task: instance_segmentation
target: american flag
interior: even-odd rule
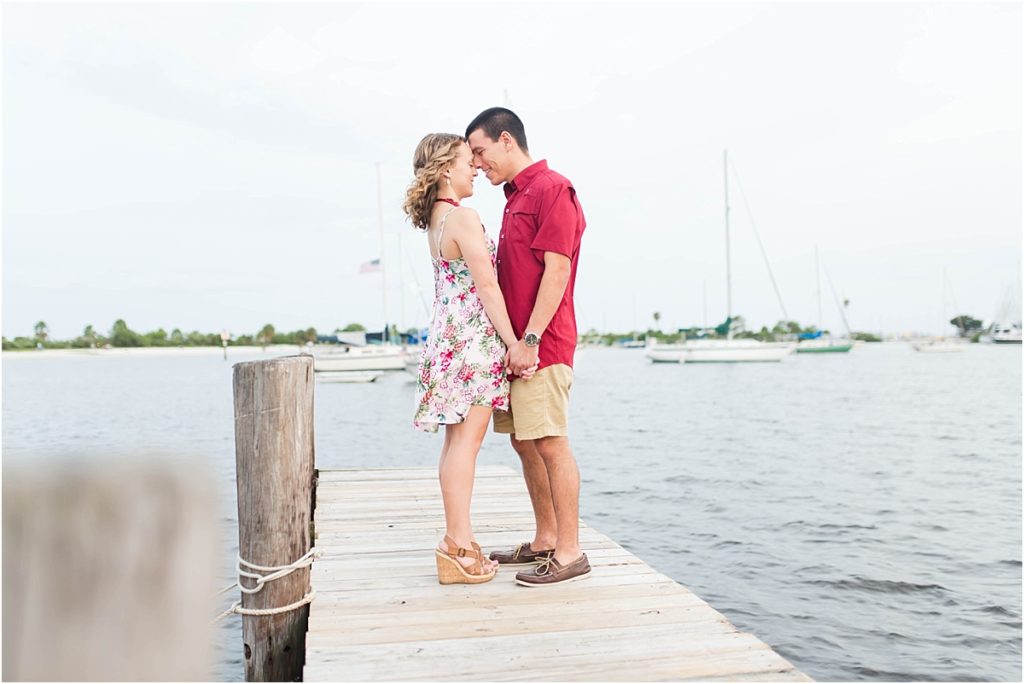
[[[364,263],[360,265],[359,270],[360,274],[380,271],[381,266],[379,257]]]

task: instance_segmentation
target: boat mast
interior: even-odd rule
[[[845,314],[845,302],[841,304],[833,283],[826,267],[825,272],[826,278],[831,290],[838,311],[841,317],[846,333],[847,340],[853,336]]]
[[[708,327],[707,318],[707,296],[706,279],[704,279],[703,284],[703,328],[706,333]]]
[[[946,268],[943,266],[942,273],[942,281],[940,289],[941,293],[940,304],[940,312],[939,321],[940,325],[939,330],[939,337],[942,338],[946,329],[945,317],[946,313]]]
[[[725,195],[725,226],[726,248],[727,302],[727,327],[728,325],[727,339],[731,340],[733,336],[732,326],[731,275],[730,240],[729,229],[729,210],[728,187],[728,169],[727,150],[723,150],[723,168]]]
[[[386,275],[384,253],[385,248],[383,210],[381,178],[381,162],[376,162],[378,206],[378,216],[380,240],[380,256],[379,261],[382,280],[382,302],[384,318],[384,329],[382,341],[386,344],[390,338],[388,327],[388,317]]]
[[[399,288],[400,292],[399,299],[399,305],[400,309],[398,322],[399,326],[399,337],[401,342],[401,336],[405,328],[405,307],[404,303],[405,299],[404,274],[405,272],[404,237],[404,233],[400,232],[398,235],[399,257],[398,261],[399,279]]]
[[[817,292],[818,316],[818,332],[823,331],[823,322],[821,292],[820,269],[820,260],[818,246],[815,244],[816,268]]]

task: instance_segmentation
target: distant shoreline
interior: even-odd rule
[[[5,350],[1,353],[4,361],[14,358],[54,358],[148,356],[154,357],[163,356],[223,356],[224,351],[223,347],[210,346],[194,347],[119,347],[107,349],[102,348]],[[265,350],[259,346],[227,346],[228,357],[241,353],[246,354],[264,354],[268,357],[299,354],[300,346],[293,344],[279,344],[277,345],[268,345]]]

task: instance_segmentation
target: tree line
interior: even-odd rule
[[[81,335],[69,340],[56,340],[51,337],[48,326],[44,320],[35,323],[33,336],[19,336],[12,339],[2,338],[2,350],[117,348],[146,347],[190,347],[223,346],[222,333],[205,333],[198,331],[184,332],[177,327],[169,332],[162,328],[143,333],[132,330],[124,319],[118,319],[106,333],[97,331],[93,325],[86,326]],[[275,326],[268,323],[255,333],[246,333],[229,337],[230,344],[240,346],[267,346],[273,344],[286,344],[303,345],[317,340],[317,330],[312,327],[288,332],[276,330]],[[360,324],[352,324],[334,332],[344,332],[364,330]]]
[[[91,325],[86,326],[81,335],[69,340],[56,340],[51,338],[47,324],[43,320],[35,324],[33,337],[21,336],[10,339],[2,337],[3,350],[114,348],[141,347],[192,347],[223,346],[222,333],[184,332],[176,327],[169,333],[163,328],[144,333],[133,331],[123,319],[118,319],[106,334],[100,333]],[[652,337],[663,343],[673,343],[704,336],[725,337],[731,325],[735,337],[769,341],[792,338],[800,334],[817,332],[816,326],[803,326],[795,321],[779,321],[770,329],[765,325],[759,331],[746,330],[741,315],[712,328],[691,327],[671,332],[650,328],[645,331],[631,331],[627,333],[599,332],[593,329],[580,335],[580,341],[611,345],[628,339],[641,340]],[[279,331],[269,322],[256,333],[230,336],[230,343],[235,346],[302,345],[317,341],[318,333],[314,327],[287,332]],[[950,320],[950,324],[957,327],[959,336],[976,341],[984,330],[983,321],[962,313]],[[851,339],[875,342],[882,339],[870,333],[855,332],[850,335]],[[346,327],[334,329],[333,333],[365,331],[365,327],[357,323],[350,323]],[[653,317],[656,327],[660,321],[660,314],[656,311]],[[415,335],[417,330],[411,327],[406,334]],[[392,336],[398,338],[397,328],[392,327]]]
[[[653,312],[654,327],[643,330],[636,330],[625,333],[602,332],[592,329],[580,335],[580,341],[589,343],[611,345],[633,340],[645,341],[649,337],[666,344],[678,343],[688,339],[702,338],[726,338],[730,327],[733,331],[733,338],[750,339],[767,342],[792,340],[802,334],[812,334],[819,331],[816,325],[802,325],[796,321],[779,321],[772,327],[763,326],[758,330],[747,330],[742,316],[736,316],[716,326],[705,328],[698,326],[680,328],[673,332],[667,332],[660,329],[659,325],[661,317],[660,312]],[[966,314],[962,314],[950,319],[949,323],[957,328],[957,336],[976,342],[987,329],[982,321]],[[882,338],[870,332],[850,332],[849,339],[870,342],[881,342]],[[820,331],[824,334],[832,334],[828,329]]]

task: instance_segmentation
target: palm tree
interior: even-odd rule
[[[35,334],[35,339],[40,343],[45,342],[48,336],[48,326],[44,321],[40,321],[35,324],[34,328]]]
[[[268,323],[260,331],[257,335],[257,337],[261,344],[262,350],[265,351],[267,345],[272,342],[275,334],[274,326]]]

